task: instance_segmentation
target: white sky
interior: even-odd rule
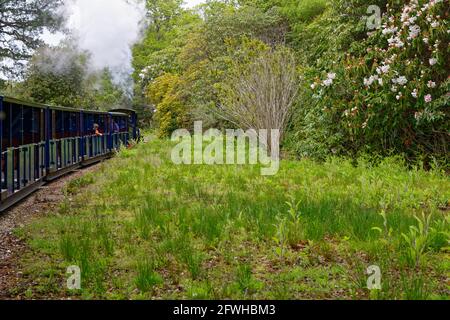
[[[71,0],[67,0],[67,2],[71,8],[66,8],[69,14],[73,14],[78,15],[86,9],[91,4],[105,4],[105,1],[101,0],[92,0],[87,3],[84,1]],[[49,44],[54,45],[58,44],[62,39],[62,35],[56,34],[58,35],[53,35],[48,32],[45,32],[43,37],[45,41]],[[205,2],[205,0],[185,0],[185,7],[190,8],[195,7],[195,6]],[[124,0],[113,0],[106,2],[109,4],[105,7],[118,8],[122,7],[124,6],[120,3]],[[74,28],[73,22],[74,17],[71,18],[70,27]],[[119,13],[128,14],[129,10],[121,11]]]
[[[131,53],[130,46],[139,40],[142,34],[142,28],[140,23],[145,13],[142,1],[134,0],[140,4],[128,5],[125,0],[66,0],[65,10],[66,14],[69,18],[68,26],[79,39],[79,45],[81,49],[89,51],[92,55],[93,69],[101,69],[105,67],[109,67],[113,70],[128,73],[132,73],[131,64]],[[63,38],[62,34],[54,35],[46,32],[43,37],[48,44],[57,45]],[[191,8],[205,1],[206,0],[185,0],[185,6]]]
[[[194,6],[202,3],[206,1],[204,0],[185,0],[187,6],[190,7],[194,7]]]
[[[127,1],[133,3],[133,0],[65,0],[64,12],[69,19],[67,27],[77,36],[80,48],[88,51],[92,54],[93,69],[100,69],[108,67],[120,77],[124,74],[132,74],[131,60],[132,58],[131,49],[131,45],[137,42],[142,35],[142,27],[140,23],[145,13],[143,0],[134,0],[134,5],[130,5]],[[58,45],[65,37],[61,34],[52,34],[46,31],[43,36],[44,41],[51,45]],[[206,1],[204,0],[184,0],[186,7],[191,8]],[[0,78],[4,77],[0,73]]]

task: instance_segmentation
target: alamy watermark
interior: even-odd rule
[[[67,288],[70,290],[81,290],[81,271],[80,267],[76,266],[69,266],[67,269],[66,273],[70,275],[68,279],[67,280]]]
[[[202,164],[211,165],[242,165],[246,164],[253,165],[261,164],[261,175],[266,176],[277,175],[280,165],[280,130],[276,129],[262,129],[258,130],[250,129],[246,131],[242,130],[229,129],[222,131],[215,129],[210,129],[204,132],[202,122],[195,122],[193,136],[187,129],[180,129],[175,131],[172,135],[172,141],[179,143],[173,148],[171,157],[173,162],[178,165],[198,165]]]
[[[375,5],[370,5],[367,10],[367,14],[370,15],[366,17],[366,26],[368,30],[373,30],[380,29],[382,25],[382,14],[381,9],[379,6]]]
[[[367,282],[367,288],[370,290],[380,290],[382,289],[381,284],[381,270],[379,266],[374,265],[367,267],[367,275],[369,275]]]

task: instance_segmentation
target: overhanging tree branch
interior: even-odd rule
[[[11,74],[16,74],[20,71],[16,69],[17,65],[5,64],[5,60],[11,61],[17,63],[30,58],[34,50],[42,44],[40,37],[45,28],[53,31],[59,28],[62,22],[62,18],[58,13],[58,9],[62,3],[62,0],[29,0],[25,1],[9,0],[0,0],[0,66],[3,72]]]

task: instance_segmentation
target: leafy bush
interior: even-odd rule
[[[311,21],[325,11],[327,6],[327,0],[303,0],[301,1],[291,0],[286,2],[282,8],[281,12],[290,18],[291,22],[306,22]]]
[[[446,156],[448,141],[448,98],[449,83],[447,71],[449,62],[448,49],[447,23],[443,18],[446,14],[445,3],[441,1],[422,2],[420,6],[413,1],[403,5],[395,5],[396,1],[390,1],[380,29],[370,33],[361,43],[354,42],[347,52],[341,55],[337,61],[327,61],[313,69],[305,70],[305,76],[310,82],[303,90],[297,116],[294,120],[291,139],[297,152],[302,155],[323,156],[330,153],[355,154],[362,152],[386,154],[390,152],[405,153],[411,157],[419,153],[431,155]]]
[[[159,123],[159,136],[163,137],[171,134],[175,130],[183,127],[186,122],[187,113],[182,100],[181,94],[178,88],[181,84],[181,80],[179,76],[174,74],[166,73],[159,77],[148,87],[147,96],[156,106],[156,119]]]
[[[173,18],[165,30],[155,34],[151,28],[147,37],[138,47],[146,55],[135,55],[141,71],[140,87],[146,88],[150,102],[157,105],[161,135],[166,135],[179,126],[190,127],[193,121],[200,120],[206,122],[205,127],[228,127],[243,123],[248,115],[240,116],[240,121],[224,121],[219,115],[220,107],[236,98],[236,90],[222,90],[231,83],[238,88],[239,77],[244,77],[251,62],[265,50],[291,50],[296,56],[297,66],[290,66],[301,72],[300,90],[289,126],[284,148],[301,157],[307,156],[324,159],[331,155],[357,156],[364,153],[385,155],[404,154],[410,159],[419,159],[429,163],[432,157],[446,159],[449,140],[448,94],[450,81],[448,77],[449,61],[446,1],[415,0],[404,2],[392,0],[375,0],[370,4],[379,6],[383,14],[381,28],[369,31],[366,23],[370,20],[369,5],[365,0],[297,0],[279,1],[241,0],[238,4],[212,1],[202,7],[203,20],[191,12],[182,14],[185,18]]]

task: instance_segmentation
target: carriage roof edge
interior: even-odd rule
[[[53,105],[40,103],[31,102],[23,100],[8,96],[4,96],[0,95],[3,99],[3,102],[18,104],[30,107],[45,109],[49,108],[53,110],[65,111],[70,112],[80,112],[94,114],[101,114],[108,115],[106,114],[123,115],[129,115],[134,110],[128,109],[116,109],[109,111],[104,111],[73,108]]]

